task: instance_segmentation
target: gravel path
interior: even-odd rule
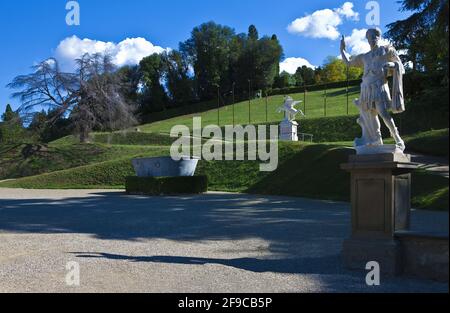
[[[408,278],[383,279],[381,287],[366,287],[365,272],[350,272],[342,269],[340,258],[342,241],[349,236],[349,204],[293,198],[258,196],[216,193],[192,197],[166,197],[150,198],[124,195],[121,191],[83,190],[36,190],[0,189],[0,292],[431,292],[448,292],[448,285],[439,283]],[[80,265],[80,287],[66,286],[66,264],[73,261]],[[439,227],[448,228],[448,214],[421,212],[413,220],[446,220]]]

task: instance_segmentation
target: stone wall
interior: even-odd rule
[[[430,279],[438,281],[447,282],[449,281],[449,239],[448,235],[439,235],[425,234],[410,232],[401,232],[396,233],[396,237],[399,241],[401,250],[403,274],[425,279]]]

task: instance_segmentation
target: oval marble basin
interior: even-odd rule
[[[138,177],[171,177],[190,176],[194,176],[199,159],[192,159],[188,157],[182,159],[178,161],[174,161],[171,157],[157,157],[155,158],[140,158],[132,160],[132,164]]]

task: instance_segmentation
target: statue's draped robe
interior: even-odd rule
[[[350,66],[360,67],[364,68],[363,81],[361,85],[361,95],[359,101],[362,109],[366,111],[370,111],[373,115],[377,115],[377,105],[384,105],[395,113],[400,113],[405,111],[403,92],[402,77],[405,72],[404,67],[398,54],[392,46],[382,46],[367,53],[358,55],[351,58]],[[389,62],[395,63],[395,69],[389,69],[389,73],[385,73],[384,65]],[[393,91],[391,96],[387,79],[388,76],[393,76]]]

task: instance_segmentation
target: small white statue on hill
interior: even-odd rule
[[[296,115],[300,113],[304,117],[304,112],[294,107],[303,101],[294,101],[292,97],[287,96],[283,105],[278,109],[278,113],[284,112],[286,118],[281,122],[280,127],[280,140],[294,141],[298,141],[298,130],[299,124],[295,121]]]
[[[299,114],[300,113],[304,117],[304,113],[300,110],[294,107],[298,104],[303,102],[301,101],[294,101],[292,97],[288,96],[287,96],[283,105],[279,108],[278,109],[278,113],[284,112],[285,114],[285,121],[294,122],[297,114]]]

